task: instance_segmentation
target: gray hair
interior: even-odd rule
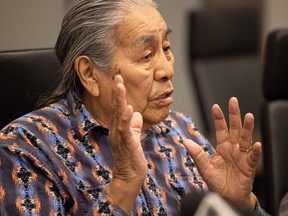
[[[102,71],[107,72],[111,66],[111,61],[114,53],[117,47],[116,34],[116,29],[131,11],[132,6],[145,6],[150,5],[157,8],[156,3],[152,0],[76,0],[70,9],[66,14],[63,19],[60,33],[55,46],[55,54],[60,64],[60,81],[58,85],[51,95],[43,100],[39,105],[42,106],[58,101],[59,99],[66,98],[70,90],[75,89],[79,96],[83,87],[74,68],[74,62],[78,56],[83,55],[89,56],[93,61],[98,69]]]

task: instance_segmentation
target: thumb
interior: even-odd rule
[[[189,139],[185,139],[183,143],[186,148],[196,164],[197,167],[200,173],[203,174],[208,168],[210,164],[210,162],[207,156],[204,151],[198,144],[193,141]]]
[[[143,120],[142,116],[139,112],[135,112],[132,114],[132,118],[130,124],[130,125],[133,131],[141,134],[142,129],[143,125]]]

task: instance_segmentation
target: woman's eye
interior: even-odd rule
[[[153,52],[150,53],[142,58],[144,59],[142,60],[146,61],[150,60],[153,54],[151,53]]]
[[[163,47],[165,48],[163,49],[165,53],[169,52],[171,48],[170,46],[165,46],[167,47]]]

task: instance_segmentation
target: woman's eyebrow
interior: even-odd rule
[[[143,46],[143,44],[153,41],[156,39],[156,34],[146,34],[144,35],[143,35],[136,39],[136,42],[134,44],[137,46]],[[169,28],[165,31],[164,32],[162,37],[163,39],[165,38],[172,33],[172,29]]]
[[[170,28],[169,27],[166,31],[166,32],[163,37],[163,38],[167,37],[167,36],[172,34],[173,30]]]

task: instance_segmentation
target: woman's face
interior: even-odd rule
[[[132,105],[134,109],[142,114],[144,122],[144,129],[152,125],[165,119],[169,113],[169,107],[173,101],[172,95],[173,91],[173,86],[172,82],[174,74],[173,65],[174,67],[174,57],[170,49],[170,39],[169,35],[170,31],[159,12],[154,8],[149,6],[145,8],[136,7],[133,11],[117,29],[117,39],[118,41],[117,48],[112,61],[112,74],[121,74],[124,80],[124,83],[127,90],[127,98],[128,104]],[[106,96],[109,95],[107,85],[102,88],[106,92]]]

